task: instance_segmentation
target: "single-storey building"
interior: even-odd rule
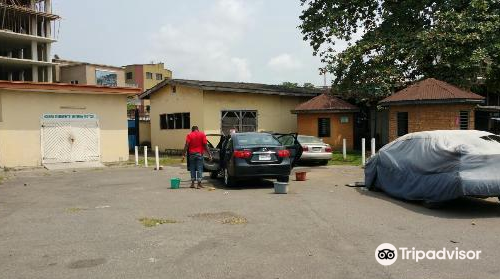
[[[192,125],[196,125],[207,134],[228,134],[230,129],[235,129],[241,132],[256,131],[264,131],[284,133],[297,132],[297,117],[290,113],[297,105],[319,95],[320,91],[316,89],[300,88],[290,88],[281,86],[250,83],[202,81],[175,79],[169,79],[164,81],[140,95],[144,98],[150,99],[151,107],[151,145],[158,146],[162,150],[177,150],[183,148],[186,135]]]
[[[352,149],[354,144],[354,128],[353,124],[354,120],[354,113],[358,112],[359,108],[330,94],[325,93],[297,106],[291,113],[297,114],[297,126],[299,134],[316,136],[323,139],[324,142],[329,144],[335,149],[340,149],[343,145],[343,139],[346,139],[347,149]]]
[[[140,93],[140,89],[136,88],[106,87],[85,85],[0,81],[0,167],[30,167],[58,163],[83,162],[111,162],[128,160],[127,125],[127,96],[132,96]]]
[[[479,104],[483,103],[485,98],[481,96],[459,88],[448,83],[431,78],[416,83],[382,100],[379,104],[388,108],[389,136],[389,142],[408,133],[421,131],[436,130],[475,129],[474,114],[474,110]]]

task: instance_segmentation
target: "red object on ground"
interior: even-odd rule
[[[296,181],[306,181],[306,172],[297,172],[295,173],[296,175]]]

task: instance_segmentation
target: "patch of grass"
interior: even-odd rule
[[[170,219],[149,218],[144,217],[145,218],[140,218],[139,221],[146,227],[154,227],[163,224],[167,224],[178,223],[178,221]]]
[[[347,152],[346,156],[347,155],[345,160],[344,160],[342,152],[335,152],[332,154],[332,158],[329,162],[329,165],[344,165],[361,166],[362,163],[361,152]]]
[[[77,213],[81,211],[86,210],[85,208],[79,208],[75,207],[73,208],[68,208],[67,211],[71,213]]]

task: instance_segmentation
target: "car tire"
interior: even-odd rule
[[[321,160],[320,163],[320,165],[326,166],[327,164],[328,166],[329,160]]]
[[[210,174],[210,178],[213,179],[217,179],[219,174],[219,172],[217,171],[211,171]]]
[[[286,183],[289,182],[289,176],[280,176],[282,177],[278,177],[277,180],[278,182],[282,182]]]
[[[233,177],[230,176],[227,169],[224,169],[224,185],[227,187],[232,187],[234,185],[234,181]]]

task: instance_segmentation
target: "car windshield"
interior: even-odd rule
[[[236,141],[238,145],[242,146],[267,145],[281,145],[279,141],[273,136],[269,134],[263,134],[241,134],[236,136]]]
[[[319,138],[312,136],[300,136],[299,135],[298,140],[301,144],[316,143],[323,143],[323,141]]]

